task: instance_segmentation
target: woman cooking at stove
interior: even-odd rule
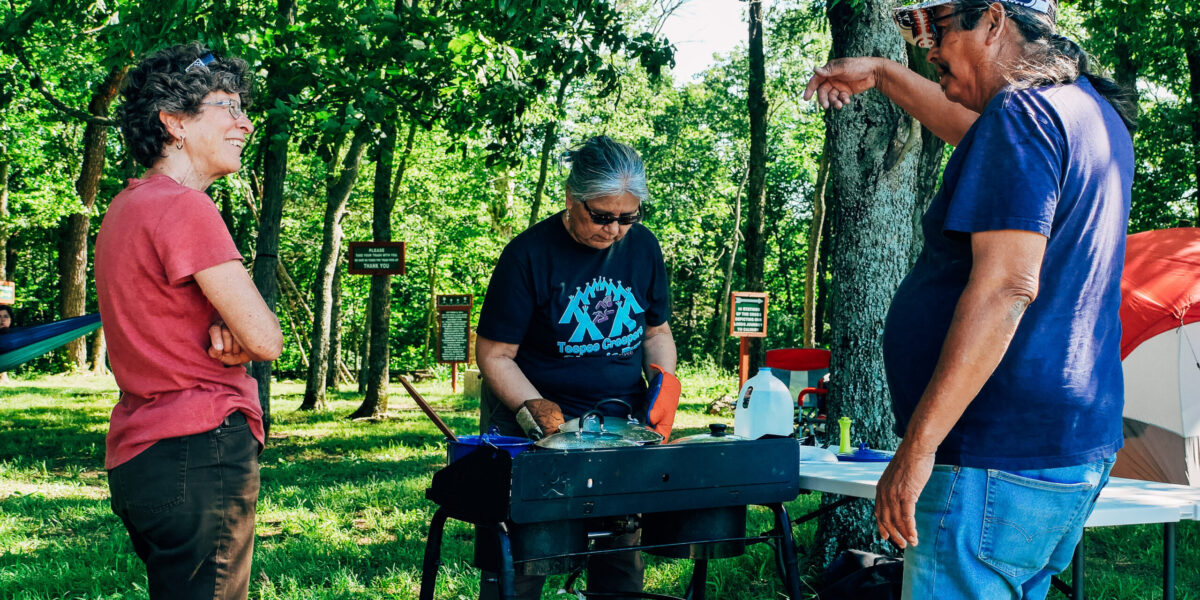
[[[643,163],[633,148],[599,135],[568,154],[572,166],[565,184],[565,208],[515,237],[503,251],[490,281],[478,324],[477,359],[484,379],[481,422],[484,432],[494,426],[504,435],[526,435],[534,439],[556,432],[559,425],[593,408],[600,400],[615,398],[630,404],[636,416],[648,416],[647,387],[643,377],[667,380],[648,415],[650,425],[665,435],[669,434],[680,387],[675,379],[676,349],[669,326],[669,289],[661,250],[655,236],[640,223],[648,191]],[[588,570],[589,592],[641,592],[644,565],[637,551],[592,557]],[[517,598],[539,598],[544,576],[517,576]],[[495,573],[482,573],[480,599],[498,598]],[[614,538],[612,548],[637,544],[638,533]],[[617,404],[600,407],[611,415],[623,415]]]

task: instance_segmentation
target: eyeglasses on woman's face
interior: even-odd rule
[[[606,213],[598,213],[591,210],[586,201],[581,200],[577,200],[585,209],[588,213],[592,223],[601,226],[606,226],[615,222],[621,226],[626,226],[638,223],[642,220],[643,216],[640,210],[630,213],[623,213],[619,215],[615,215]]]
[[[206,105],[224,107],[228,109],[230,115],[236,120],[245,115],[239,102],[235,100],[220,100],[216,101],[206,101],[199,103],[202,105]]]

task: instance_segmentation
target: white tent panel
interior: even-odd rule
[[[1180,399],[1182,411],[1182,436],[1189,438],[1200,436],[1200,357],[1197,353],[1200,349],[1200,322],[1195,322],[1178,329],[1179,353],[1178,359]]]
[[[1180,372],[1180,331],[1176,329],[1160,334],[1140,344],[1122,361],[1125,391],[1124,417],[1155,426],[1182,435],[1184,423],[1181,403]]]

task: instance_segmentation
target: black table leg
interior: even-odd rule
[[[1085,600],[1084,585],[1084,537],[1082,534],[1080,540],[1075,550],[1072,562],[1072,600]]]
[[[434,513],[431,523],[424,555],[421,585],[419,596],[419,600],[433,600],[437,573],[440,563],[440,549],[445,522],[447,518],[443,510],[439,509]]]
[[[693,574],[686,593],[686,600],[704,600],[706,591],[707,571],[708,559],[695,559],[693,562]]]
[[[1163,561],[1163,596],[1164,600],[1174,600],[1175,576],[1176,524],[1173,522],[1164,523]]]
[[[500,569],[498,574],[499,600],[515,600],[516,596],[515,583],[515,572],[510,539],[502,523],[493,529],[497,537],[500,559]]]
[[[776,550],[778,563],[781,565],[780,574],[781,579],[787,591],[790,600],[801,600],[798,564],[794,539],[792,533],[790,520],[785,508],[782,504],[775,504],[770,506],[776,517],[776,527],[780,534]]]

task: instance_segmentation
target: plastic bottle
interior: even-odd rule
[[[774,376],[770,368],[762,367],[755,376],[746,381],[737,398],[735,408],[734,431],[736,435],[753,440],[769,434],[784,436],[793,434],[795,402],[785,384]]]

